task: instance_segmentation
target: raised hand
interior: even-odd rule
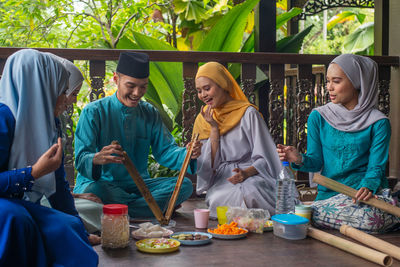
[[[109,145],[102,148],[100,152],[98,152],[94,155],[93,162],[94,165],[102,165],[112,163],[123,164],[123,151],[122,147],[118,144],[113,142]]]
[[[203,110],[203,105],[201,108],[201,114],[206,121],[213,127],[218,127],[218,125],[216,121],[214,120],[213,115],[214,112],[210,106],[207,106],[207,108],[205,112]]]
[[[58,138],[57,143],[58,144],[55,144],[46,151],[37,161],[32,167],[31,174],[34,178],[34,179],[38,179],[43,176],[56,170],[60,167],[62,160],[62,147],[61,138]]]
[[[302,158],[300,154],[297,149],[293,146],[285,146],[281,144],[278,144],[277,146],[277,150],[280,160],[283,161],[293,162],[297,164],[301,164],[302,160]]]

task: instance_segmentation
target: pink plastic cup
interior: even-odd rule
[[[194,212],[195,227],[199,229],[204,229],[208,227],[209,214],[210,210],[208,209],[195,209]]]

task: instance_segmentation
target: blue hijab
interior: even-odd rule
[[[68,73],[61,63],[54,59],[50,56],[33,49],[23,49],[13,54],[7,59],[0,82],[0,102],[8,106],[16,120],[14,136],[9,159],[8,169],[21,168],[33,165],[43,153],[47,151],[55,142],[57,138],[57,129],[55,123],[54,111],[57,99],[68,88]],[[31,201],[35,202],[45,194],[47,198],[55,192],[55,174],[52,172],[36,180],[31,192],[25,194]]]

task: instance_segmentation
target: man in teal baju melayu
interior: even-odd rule
[[[148,171],[148,156],[150,147],[155,158],[161,165],[177,170],[181,169],[186,153],[186,148],[178,146],[169,131],[165,127],[157,110],[150,104],[141,100],[146,91],[149,73],[149,63],[147,54],[127,52],[121,53],[114,79],[118,89],[114,95],[106,97],[86,105],[80,116],[75,135],[75,163],[78,173],[74,193],[93,193],[102,199],[104,204],[118,203],[128,205],[130,218],[146,218],[154,216],[123,164],[122,159],[122,150],[126,151],[133,162],[162,211],[165,211],[176,183],[176,177],[150,178]],[[176,205],[178,205],[191,195],[193,188],[191,181],[185,177]],[[192,158],[188,168],[188,173],[194,173],[196,169],[196,159],[200,154],[201,146],[198,141],[194,147]],[[120,145],[110,143],[114,140],[118,141]]]

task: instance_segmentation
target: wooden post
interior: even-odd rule
[[[276,52],[276,0],[260,0],[256,8],[255,13],[255,52]]]

